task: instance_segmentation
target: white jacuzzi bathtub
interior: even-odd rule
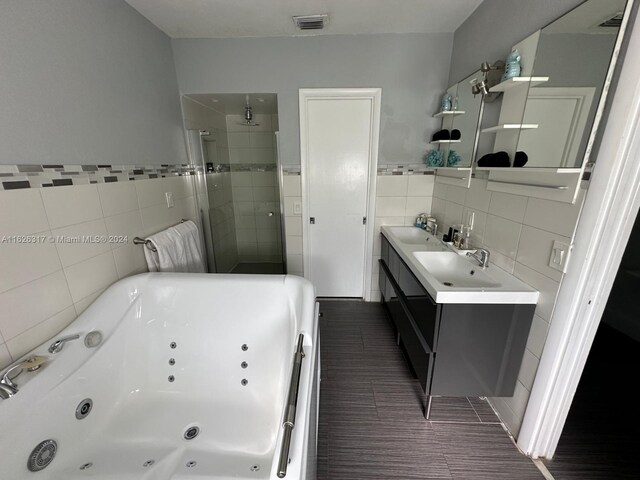
[[[79,478],[176,480],[185,478],[220,479],[276,479],[283,432],[282,424],[298,334],[303,333],[305,356],[302,363],[296,422],[293,432],[286,480],[315,479],[319,373],[319,348],[317,311],[312,284],[296,276],[270,276],[149,273],[127,278],[110,287],[72,324],[51,340],[77,333],[81,338],[67,343],[59,353],[48,353],[49,341],[31,353],[50,357],[41,370],[17,376],[18,394],[0,402],[0,448],[3,453],[0,477],[7,480],[32,479],[66,480]],[[49,438],[57,443],[55,457],[42,471],[29,471],[28,460],[33,448]],[[99,347],[87,348],[83,336],[96,329],[104,335]],[[86,399],[92,399],[92,408],[86,418],[76,419],[76,408]],[[184,434],[195,426],[200,430],[195,438],[187,440]],[[41,453],[40,463],[46,463],[47,453]]]

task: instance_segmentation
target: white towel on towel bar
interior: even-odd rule
[[[149,271],[170,272],[185,272],[194,273],[205,272],[200,235],[196,225],[193,221],[189,220],[147,237],[155,248],[156,252],[145,246],[144,251]]]

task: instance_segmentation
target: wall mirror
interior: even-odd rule
[[[607,78],[624,15],[627,0],[588,0],[541,30],[538,39],[532,76],[548,79],[535,85],[532,81],[528,91],[522,122],[528,128],[519,130],[516,151],[526,154],[525,168],[538,168],[579,169],[588,159],[595,134],[596,119],[607,88]]]
[[[449,139],[441,140],[435,140],[431,142],[441,154],[441,164],[437,168],[441,177],[448,177],[444,182],[460,186],[469,183],[471,168],[478,143],[478,129],[483,107],[482,96],[471,93],[471,84],[481,77],[481,72],[477,71],[448,88],[447,92],[451,97],[451,109],[447,111],[440,111],[433,116],[442,119],[441,129],[448,132]],[[447,173],[446,169],[458,171],[458,172],[468,170],[467,174]]]

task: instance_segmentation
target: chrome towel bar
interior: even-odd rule
[[[133,238],[133,244],[138,245],[144,245],[152,251],[157,253],[157,250],[153,244],[151,240],[139,237],[138,238],[137,236]],[[178,223],[183,223],[187,221],[186,219],[180,219],[182,220]]]
[[[295,421],[302,361],[304,357],[303,342],[304,337],[302,333],[298,337],[296,352],[294,353],[293,367],[283,424],[284,431],[278,466],[277,477],[284,478],[287,472],[287,468],[289,461],[289,452],[292,435],[292,431],[295,425]]]

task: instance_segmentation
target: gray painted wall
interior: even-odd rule
[[[584,0],[485,0],[474,12],[455,32],[449,83],[455,83],[479,68],[480,63],[485,60],[492,62],[498,59],[504,60],[510,51],[512,46],[583,2]]]
[[[279,38],[207,39],[176,39],[172,40],[180,90],[182,94],[264,92],[277,93],[281,139],[281,159],[284,164],[300,164],[298,96],[298,88],[361,87],[382,87],[382,107],[379,164],[421,163],[423,154],[429,149],[428,140],[440,123],[431,117],[439,105],[440,97],[446,90],[453,34],[382,35],[326,36]]]
[[[8,0],[2,2],[0,18],[0,164],[141,164],[182,163],[186,158],[177,83],[169,38],[122,0]]]

